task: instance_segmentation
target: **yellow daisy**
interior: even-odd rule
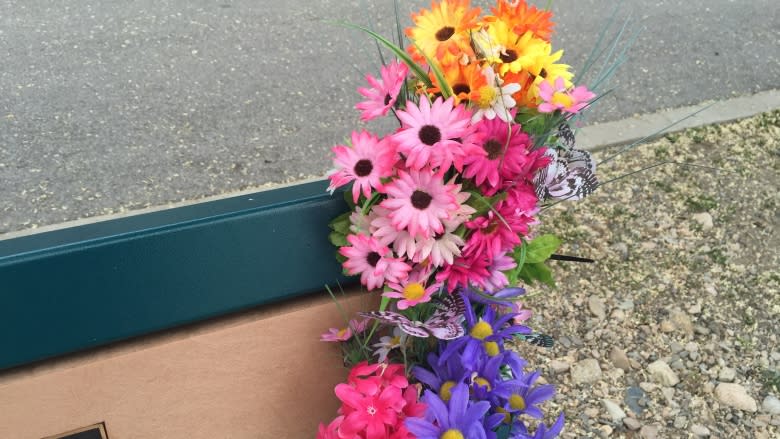
[[[478,43],[482,52],[489,62],[497,65],[499,74],[503,76],[508,72],[517,73],[523,70],[527,70],[527,65],[533,65],[539,57],[544,55],[548,43],[538,38],[534,37],[532,32],[527,32],[521,36],[514,33],[507,24],[501,21],[495,21],[487,25],[486,32],[489,40],[484,43]]]
[[[406,34],[414,42],[409,47],[409,51],[416,62],[425,63],[425,58],[418,49],[429,57],[438,61],[440,65],[445,66],[456,63],[465,57],[473,57],[473,53],[470,43],[470,31],[478,28],[477,18],[481,11],[479,8],[471,8],[468,0],[445,0],[440,3],[433,2],[430,10],[423,9],[418,13],[412,15],[414,26],[406,29]]]

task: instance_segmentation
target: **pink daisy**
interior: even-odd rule
[[[507,286],[509,282],[504,272],[517,267],[515,260],[504,252],[493,257],[490,266],[487,268],[490,274],[490,276],[484,280],[484,288],[489,291],[497,291],[502,289]]]
[[[482,287],[485,279],[491,275],[488,271],[489,261],[480,254],[465,255],[456,258],[453,264],[447,266],[436,274],[436,280],[440,282],[446,282],[447,290],[451,293],[460,286],[465,287],[471,284]]]
[[[445,229],[444,232],[420,241],[417,246],[418,251],[414,259],[415,263],[428,259],[431,265],[435,267],[440,267],[446,264],[450,265],[454,262],[454,258],[461,255],[461,249],[465,243],[461,237],[454,233],[460,223],[457,222],[444,220]]]
[[[398,151],[406,157],[406,166],[413,170],[420,170],[425,167],[438,168],[439,174],[444,174],[453,164],[458,171],[462,171],[462,161],[465,154],[463,147],[457,140],[468,133],[468,129],[470,122],[470,113],[462,107],[453,108],[454,99],[450,98],[445,101],[440,97],[432,105],[427,98],[422,97],[418,108],[413,102],[407,103],[406,111],[399,111],[397,115],[402,123],[401,129],[393,135],[398,147]]]
[[[408,67],[404,63],[394,60],[389,64],[381,68],[380,73],[382,80],[378,80],[370,75],[366,75],[366,79],[373,88],[365,88],[361,87],[356,90],[368,99],[355,105],[357,109],[362,111],[361,116],[361,120],[368,121],[380,116],[384,116],[395,103],[398,97],[401,88],[408,73]]]
[[[366,198],[370,198],[372,193],[371,188],[382,190],[381,178],[392,176],[396,153],[391,141],[387,138],[380,140],[374,135],[365,131],[353,131],[351,136],[352,140],[352,147],[337,145],[331,149],[336,154],[333,161],[337,171],[329,176],[331,183],[328,188],[330,192],[354,180],[352,189],[353,201],[357,204],[361,191]]]
[[[399,299],[396,305],[399,310],[403,310],[415,306],[420,303],[425,303],[430,301],[432,295],[439,287],[441,283],[435,282],[427,287],[425,286],[431,274],[430,270],[421,268],[413,271],[408,278],[401,282],[397,283],[392,282],[388,284],[393,290],[381,294],[386,297]]]
[[[382,286],[385,281],[398,282],[406,278],[411,267],[399,259],[391,257],[392,253],[389,248],[379,243],[376,239],[362,234],[356,235],[349,234],[347,239],[351,246],[341,247],[338,252],[349,259],[342,264],[350,275],[361,274],[361,283],[371,290]]]
[[[465,254],[479,254],[484,255],[490,261],[494,255],[513,248],[521,242],[518,232],[523,231],[527,231],[525,222],[519,222],[517,218],[507,210],[503,215],[501,209],[497,213],[491,210],[486,214],[466,223],[466,227],[472,231],[467,242],[467,248],[463,250]]]
[[[559,110],[572,114],[577,113],[588,105],[589,101],[595,97],[595,94],[591,92],[584,86],[578,86],[574,88],[567,88],[565,80],[561,77],[557,77],[553,85],[547,80],[539,82],[539,96],[543,99],[543,103],[539,104],[538,111],[544,113],[550,113]]]
[[[400,171],[397,178],[385,186],[385,192],[389,197],[379,205],[391,211],[388,215],[393,225],[397,230],[406,229],[414,237],[422,236],[429,237],[444,230],[442,220],[450,218],[460,207],[457,201],[456,194],[459,189],[458,185],[446,184],[436,177],[430,169],[424,169],[420,171]]]
[[[380,206],[374,206],[372,209],[372,218],[371,225],[372,235],[384,245],[391,245],[395,254],[399,256],[406,256],[410,259],[413,259],[417,250],[417,239],[413,236],[405,229],[398,230],[394,225],[389,215],[390,211]]]
[[[322,334],[320,339],[321,341],[334,342],[347,341],[355,334],[359,334],[365,330],[369,322],[367,319],[360,320],[352,319],[345,328],[330,328],[327,332]]]
[[[484,120],[477,126],[477,130],[482,134],[481,153],[467,156],[464,160],[465,169],[463,175],[468,178],[473,178],[478,185],[483,185],[486,181],[491,189],[497,189],[502,179],[510,179],[521,172],[526,164],[530,146],[529,136],[521,130],[519,125],[509,124],[500,119]]]

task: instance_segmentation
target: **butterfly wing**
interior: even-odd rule
[[[545,334],[537,333],[533,333],[531,334],[526,334],[522,335],[522,339],[534,345],[543,347],[547,348],[551,348],[554,344],[554,339],[550,336]]]
[[[398,326],[403,332],[416,337],[425,338],[429,337],[429,333],[422,327],[425,325],[419,322],[415,322],[398,313],[387,311],[373,311],[371,312],[363,312],[357,313],[362,317],[374,319],[378,320],[384,323]]]
[[[566,148],[571,149],[575,147],[575,136],[573,131],[571,127],[568,122],[563,122],[558,126],[558,130],[556,136],[560,144]]]
[[[463,336],[465,332],[462,322],[465,311],[465,304],[462,297],[459,293],[449,295],[445,295],[441,300],[441,302],[430,318],[425,321],[422,326],[436,338],[444,340],[451,340]]]
[[[548,154],[554,161],[538,174],[535,181],[537,196],[542,200],[548,198],[567,200],[578,200],[595,191],[598,186],[598,181],[595,174],[595,163],[589,152],[575,149],[571,149],[558,153]]]

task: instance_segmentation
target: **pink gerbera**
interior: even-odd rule
[[[572,114],[577,113],[588,105],[590,100],[594,98],[595,94],[591,92],[584,86],[578,86],[574,88],[567,88],[565,79],[561,77],[557,77],[552,85],[548,80],[539,82],[539,96],[543,99],[543,103],[539,104],[538,111],[544,113],[550,113],[559,110]]]
[[[530,143],[528,135],[521,130],[519,125],[507,123],[500,119],[484,120],[476,127],[482,135],[482,151],[478,154],[473,154],[465,158],[464,162],[465,168],[463,175],[468,178],[473,178],[477,185],[487,182],[493,193],[498,187],[502,179],[510,179],[521,172],[525,166]]]
[[[490,276],[484,280],[484,288],[489,291],[497,291],[502,289],[509,284],[508,280],[504,272],[514,268],[518,265],[513,258],[505,253],[503,253],[494,256],[488,269]]]
[[[448,292],[452,292],[459,287],[466,287],[471,284],[482,287],[484,284],[484,280],[490,276],[488,269],[489,263],[488,259],[482,255],[477,253],[469,255],[464,254],[460,257],[456,258],[453,264],[445,266],[445,268],[436,274],[436,279],[440,282],[446,282]]]
[[[449,219],[459,209],[456,194],[459,189],[458,185],[445,183],[435,176],[429,168],[418,171],[412,170],[408,172],[400,171],[397,178],[385,186],[385,192],[389,197],[379,205],[389,210],[389,217],[392,223],[398,230],[407,229],[412,236],[416,237],[420,236],[429,237],[444,230],[442,220]]]
[[[372,219],[371,224],[372,235],[376,238],[384,245],[391,245],[395,254],[399,256],[406,256],[410,259],[413,259],[417,250],[417,239],[409,233],[406,229],[398,230],[394,225],[389,215],[390,211],[380,206],[374,206],[372,209]]]
[[[463,250],[468,254],[479,254],[484,255],[492,262],[492,256],[513,248],[521,242],[518,232],[525,231],[526,224],[519,222],[517,218],[513,215],[505,215],[490,210],[486,214],[466,223],[466,227],[471,230],[471,234],[467,241],[467,247]]]
[[[366,75],[366,79],[373,88],[367,88],[361,87],[356,90],[368,99],[357,104],[355,107],[362,111],[360,120],[367,121],[377,117],[386,115],[389,110],[395,103],[408,72],[408,67],[403,63],[394,60],[389,64],[382,67],[380,72],[382,80],[378,80],[370,75]]]
[[[406,278],[411,267],[399,259],[392,257],[392,253],[388,247],[381,244],[376,239],[362,234],[348,235],[347,239],[351,246],[341,247],[338,252],[349,259],[342,264],[350,275],[361,274],[361,283],[370,290],[380,287],[387,281],[397,282]]]
[[[450,98],[445,101],[440,97],[432,105],[427,98],[423,97],[420,101],[419,107],[411,102],[407,103],[406,111],[398,111],[398,117],[402,123],[401,129],[393,135],[398,147],[398,151],[406,157],[406,166],[413,170],[420,170],[425,167],[438,168],[439,174],[444,174],[453,164],[458,171],[462,171],[462,162],[465,155],[462,144],[456,140],[467,134],[471,116],[469,112],[462,107],[453,108],[454,99]]]
[[[372,193],[371,188],[382,190],[381,179],[392,175],[396,154],[394,146],[388,138],[380,140],[374,135],[366,131],[353,131],[351,136],[352,140],[352,146],[338,145],[331,149],[335,154],[334,163],[337,170],[329,177],[331,182],[328,188],[331,192],[337,188],[353,181],[352,193],[354,203],[358,201],[361,191],[366,198],[370,198]]]

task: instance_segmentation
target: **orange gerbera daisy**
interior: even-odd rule
[[[525,0],[498,0],[497,7],[490,8],[493,16],[486,17],[486,21],[493,21],[497,20],[505,22],[514,33],[522,35],[529,31],[536,37],[549,42],[553,31],[552,12],[547,10],[540,10],[533,6],[527,5]]]
[[[472,63],[467,65],[454,64],[444,68],[444,72],[445,79],[450,86],[452,90],[456,105],[460,103],[468,103],[472,101],[479,100],[479,90],[487,84],[485,76],[481,73],[481,67],[476,63]],[[428,91],[433,94],[440,93],[440,88],[435,77],[432,72],[430,76],[434,86]]]
[[[409,47],[409,52],[418,63],[425,63],[425,58],[419,51],[436,60],[443,66],[453,64],[465,56],[472,57],[473,53],[470,43],[469,32],[478,28],[477,18],[482,10],[478,8],[471,8],[468,0],[444,0],[440,3],[433,1],[430,11],[424,9],[417,13],[413,13],[412,18],[415,26],[406,29],[406,34],[414,42]]]

